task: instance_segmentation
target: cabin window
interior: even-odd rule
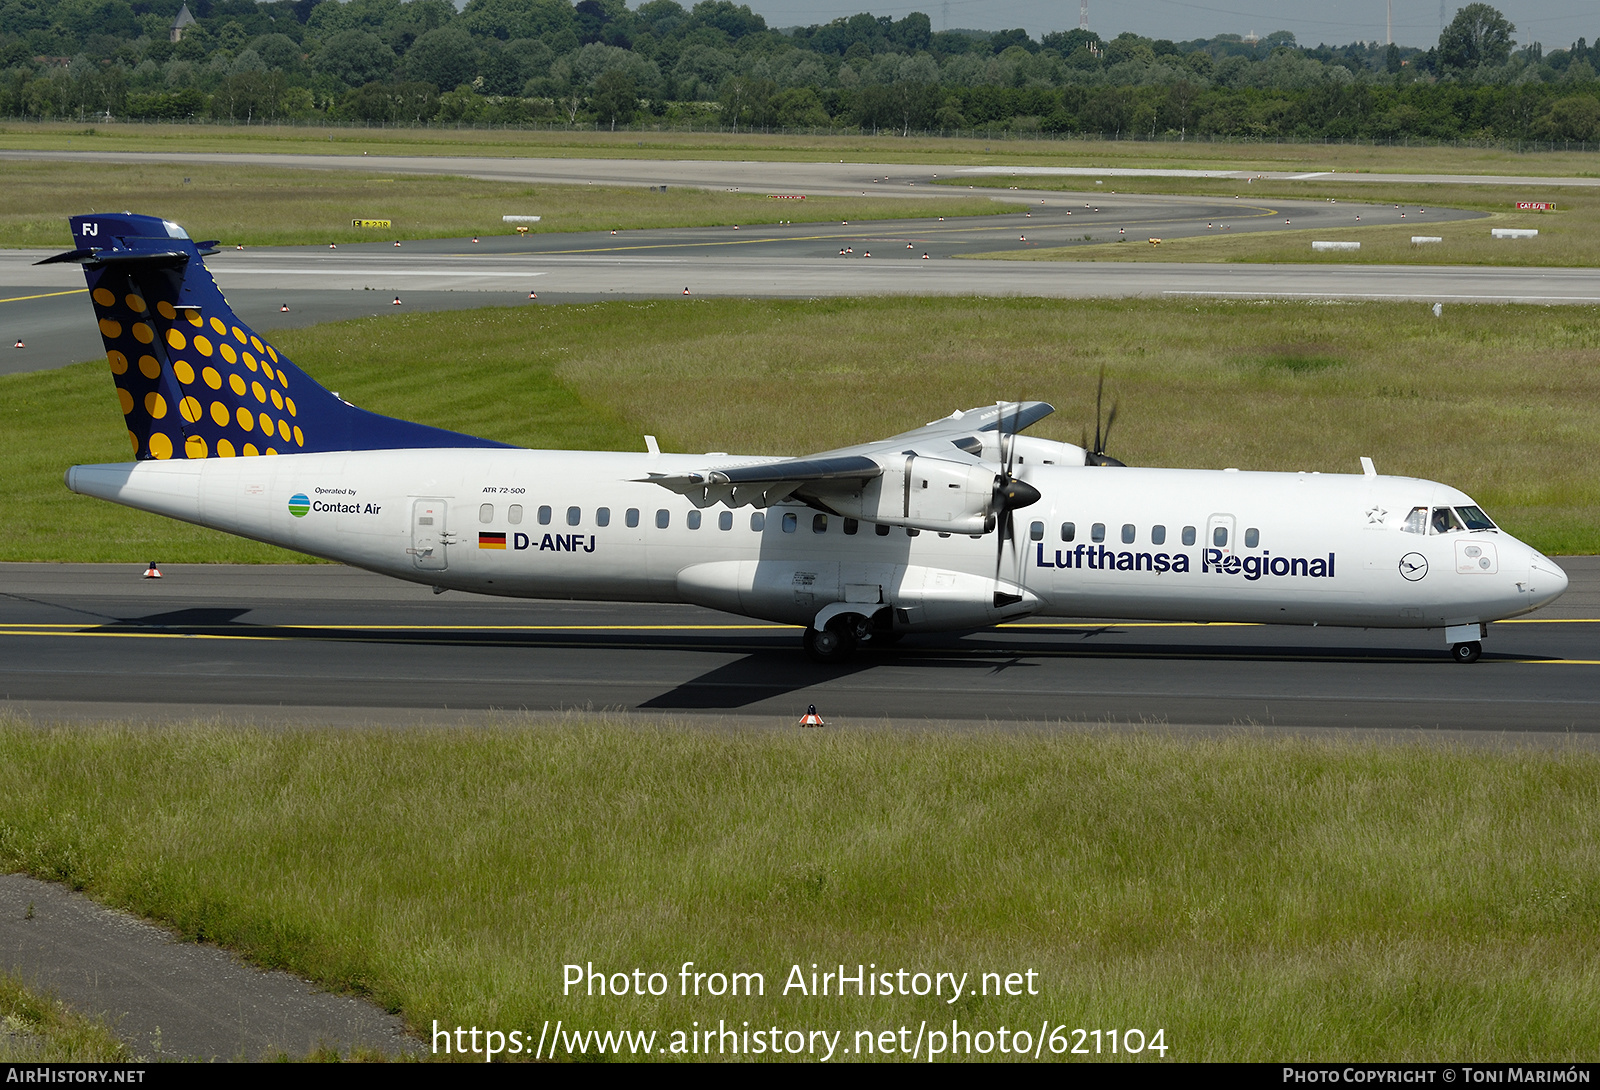
[[[480,522],[484,524],[492,523],[494,518],[494,504],[481,504],[479,512]]]
[[[1043,540],[1045,530],[1043,522],[1035,521],[1030,524],[1029,533],[1030,540],[1037,542]]]
[[[1216,526],[1213,531],[1213,545],[1219,548],[1228,546],[1228,529],[1224,526]]]
[[[1166,526],[1158,524],[1152,526],[1151,533],[1151,541],[1153,545],[1164,545],[1166,537]]]
[[[1477,506],[1465,506],[1456,509],[1468,530],[1473,531],[1495,529],[1495,525]]]
[[[1253,549],[1259,547],[1259,540],[1260,536],[1258,528],[1251,527],[1246,529],[1244,540],[1245,547]]]
[[[581,516],[581,508],[574,506],[567,509],[566,518],[567,525],[572,526],[576,526],[580,524]]]
[[[750,517],[750,529],[754,532],[764,532],[765,524],[765,513],[758,511],[752,513]]]
[[[1183,527],[1181,537],[1182,543],[1186,546],[1193,546],[1196,541],[1196,529],[1193,525]]]
[[[1091,529],[1091,540],[1097,543],[1105,541],[1105,525],[1102,523],[1094,523]]]
[[[733,513],[727,509],[719,513],[718,520],[719,529],[723,531],[731,531],[733,524]]]
[[[1135,541],[1136,533],[1136,527],[1132,524],[1124,524],[1121,529],[1121,541],[1126,544],[1130,544]]]
[[[666,509],[659,509],[656,513],[655,521],[658,528],[665,529],[670,525],[670,512]]]
[[[698,530],[701,525],[702,518],[700,510],[692,510],[688,512],[686,519],[688,529],[693,530]]]
[[[828,525],[828,519],[826,514],[822,513],[818,513],[813,516],[812,523],[812,527],[813,533],[818,534],[826,533]]]
[[[513,525],[520,525],[523,517],[523,507],[519,504],[514,504],[509,506],[507,514],[508,522]]]
[[[1463,529],[1460,521],[1449,507],[1435,507],[1433,511],[1431,526],[1433,534],[1441,534],[1459,531]]]
[[[858,533],[859,525],[858,520],[851,518],[845,518],[843,522],[843,530],[846,535],[854,535]]]
[[[609,526],[610,516],[610,508],[602,507],[596,509],[595,516],[596,525],[603,528]]]
[[[782,524],[782,529],[784,533],[794,533],[797,531],[798,521],[797,514],[793,512],[787,512],[783,515]]]
[[[875,524],[874,531],[877,536],[888,536],[891,530],[891,527],[885,524]]]
[[[549,525],[552,517],[552,510],[550,506],[545,505],[539,507],[537,513],[537,520],[540,525]]]
[[[1403,525],[1404,532],[1419,534],[1426,534],[1427,525],[1428,507],[1414,507],[1408,515]]]
[[[640,519],[640,509],[630,508],[625,511],[625,525],[630,528],[635,528],[639,525]]]
[[[1065,522],[1061,524],[1060,533],[1062,542],[1071,542],[1075,540],[1076,528],[1074,522]]]

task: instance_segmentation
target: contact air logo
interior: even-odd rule
[[[288,508],[291,514],[297,518],[304,517],[311,509],[309,497],[301,492],[291,496],[288,502]]]

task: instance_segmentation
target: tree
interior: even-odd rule
[[[626,68],[614,67],[603,72],[596,78],[590,104],[600,121],[609,123],[613,130],[619,120],[624,124],[632,123],[637,111],[637,88],[632,74]]]
[[[1454,19],[1440,36],[1438,48],[1440,60],[1446,67],[1469,70],[1485,65],[1504,65],[1507,61],[1514,43],[1511,37],[1516,28],[1496,9],[1485,3],[1472,3],[1458,10]]]

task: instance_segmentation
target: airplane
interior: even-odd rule
[[[177,223],[127,212],[71,217],[75,250],[46,259],[83,265],[134,461],[68,468],[65,486],[80,493],[418,583],[485,594],[547,599],[690,603],[804,628],[803,650],[824,664],[920,632],[975,630],[1032,616],[1441,630],[1456,662],[1476,662],[1490,622],[1529,613],[1560,596],[1568,579],[1556,563],[1499,528],[1468,495],[1444,483],[1378,474],[1366,457],[1361,475],[1124,467],[1097,442],[1075,445],[1020,434],[1054,409],[1036,400],[976,407],[881,440],[795,458],[663,453],[651,436],[643,453],[532,450],[379,415],[350,404],[321,386],[234,315],[204,263],[218,244],[193,241]]]

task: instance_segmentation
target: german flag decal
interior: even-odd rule
[[[506,533],[478,532],[478,548],[487,549],[506,550]]]

